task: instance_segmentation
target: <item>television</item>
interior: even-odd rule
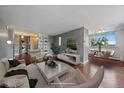
[[[68,39],[67,42],[67,48],[74,50],[77,50],[77,44],[75,39]]]

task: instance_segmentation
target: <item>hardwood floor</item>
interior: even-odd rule
[[[105,71],[103,80],[100,86],[102,88],[124,88],[124,67],[114,66],[109,65],[105,64],[104,67]],[[97,69],[100,65],[93,63],[89,62],[83,65],[84,64],[81,64],[79,65],[74,68],[79,68],[84,75],[89,79],[94,75],[97,70]]]

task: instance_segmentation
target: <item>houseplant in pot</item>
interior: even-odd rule
[[[102,55],[101,48],[103,46],[109,45],[108,44],[108,39],[104,37],[100,38],[96,39],[94,37],[91,41],[91,44],[94,46],[98,46],[98,52],[97,56],[101,56]]]
[[[54,59],[56,59],[58,54],[59,54],[60,50],[59,46],[58,46],[53,43],[51,45],[51,51],[52,49]]]

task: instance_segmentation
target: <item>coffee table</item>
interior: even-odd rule
[[[59,77],[67,73],[68,71],[68,64],[62,63],[64,62],[56,61],[55,61],[57,65],[55,68],[52,68],[46,65],[45,66],[45,62],[38,63],[36,64],[41,74],[47,82],[49,85],[51,81],[52,82],[53,81],[55,77]]]

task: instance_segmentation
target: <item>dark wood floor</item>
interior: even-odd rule
[[[124,67],[113,66],[105,64],[104,67],[105,71],[103,80],[100,86],[102,88],[124,88]],[[79,65],[74,68],[79,68],[84,75],[89,79],[94,75],[97,70],[97,69],[100,65],[93,63],[89,62],[83,65],[84,64],[81,64]]]

